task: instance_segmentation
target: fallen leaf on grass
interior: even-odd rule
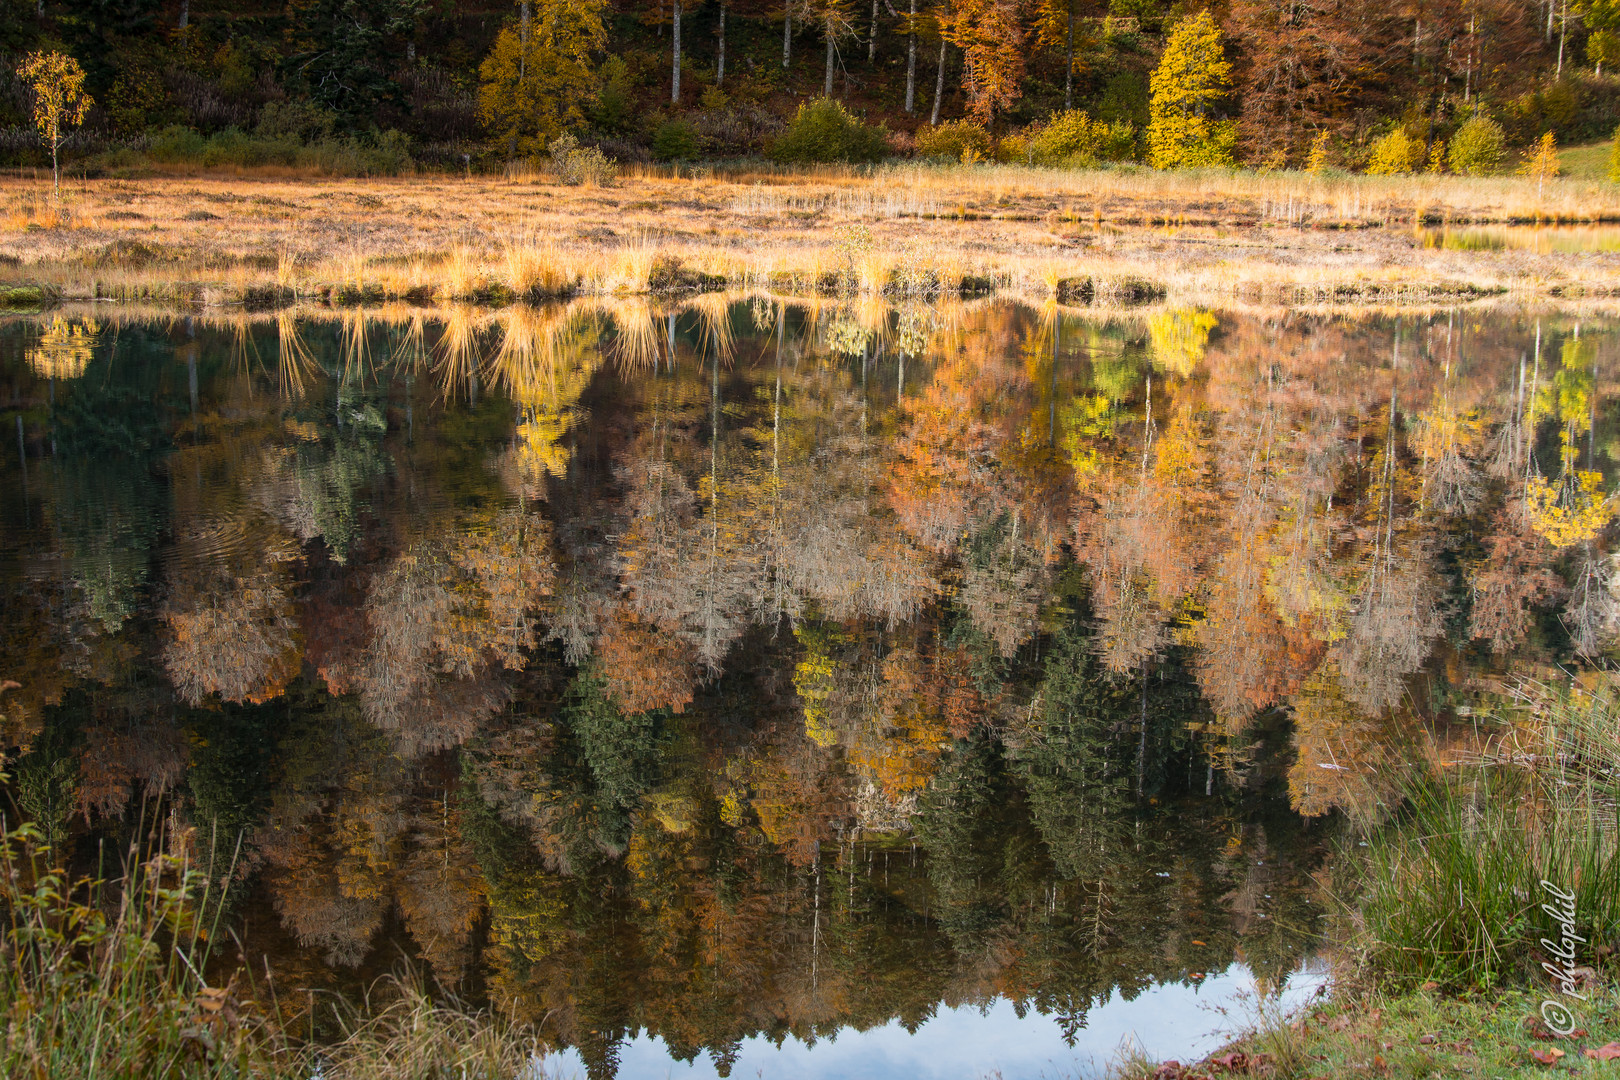
[[[1432,981],[1426,981],[1418,988],[1422,991],[1427,992],[1431,992],[1439,988],[1439,983]]]
[[[1576,1028],[1567,1033],[1554,1032],[1538,1015],[1532,1015],[1525,1018],[1522,1025],[1527,1035],[1532,1038],[1543,1041],[1555,1041],[1565,1039],[1575,1039],[1584,1037],[1589,1033],[1583,1028]]]
[[[1549,1048],[1545,1050],[1532,1050],[1528,1053],[1534,1060],[1543,1065],[1553,1065],[1560,1059],[1565,1056],[1565,1052],[1557,1048]]]
[[[1423,1045],[1433,1045],[1438,1041],[1436,1036],[1432,1034],[1425,1034],[1419,1037],[1418,1042]]]
[[[1597,1048],[1589,1048],[1584,1051],[1584,1056],[1591,1059],[1606,1061],[1620,1058],[1620,1042],[1612,1042]]]

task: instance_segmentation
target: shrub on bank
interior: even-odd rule
[[[552,141],[548,148],[553,170],[560,183],[571,185],[607,186],[617,177],[617,165],[596,147],[581,147],[577,138],[571,135],[563,135]]]
[[[1413,173],[1424,164],[1424,142],[1411,136],[1402,128],[1397,128],[1374,142],[1366,169],[1369,175],[1401,175]]]
[[[867,124],[852,115],[839,103],[829,98],[821,98],[800,105],[794,118],[770,150],[770,159],[784,163],[876,162],[883,159],[887,151],[886,131],[881,127]]]
[[[325,137],[306,143],[289,134],[251,134],[233,127],[207,137],[190,128],[171,126],[153,134],[144,147],[138,144],[91,158],[87,164],[104,169],[136,168],[149,163],[215,168],[277,166],[339,176],[395,176],[415,170],[406,135],[392,128],[364,138]]]
[[[1477,116],[1462,124],[1448,143],[1448,160],[1451,170],[1459,175],[1476,176],[1486,175],[1499,170],[1504,156],[1506,139],[1503,128],[1487,116]]]
[[[919,129],[916,134],[916,152],[923,157],[944,158],[965,163],[972,163],[984,159],[990,152],[990,140],[987,132],[980,124],[967,120],[958,120]]]
[[[654,159],[661,161],[688,161],[698,158],[699,148],[697,135],[692,125],[679,118],[666,121],[654,132],[651,148]]]
[[[1083,110],[1068,110],[1057,115],[1031,140],[1031,154],[1035,163],[1046,165],[1088,166],[1101,162],[1128,161],[1134,157],[1136,148],[1136,130],[1127,120],[1105,123],[1092,119]]]

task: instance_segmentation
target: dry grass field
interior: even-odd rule
[[[721,288],[767,288],[780,292],[1002,292],[1067,302],[1165,297],[1173,302],[1348,303],[1441,302],[1486,294],[1558,298],[1620,296],[1620,253],[1543,244],[1453,245],[1434,242],[1437,228],[1484,223],[1599,229],[1620,218],[1620,189],[1590,180],[1505,178],[1314,176],[1296,173],[1064,172],[1013,167],[890,166],[869,171],[833,168],[800,172],[641,169],[606,187],[563,187],[547,174],[352,180],[218,174],[72,182],[58,204],[43,181],[0,179],[0,287],[36,286],[62,299],[104,298],[204,304],[480,300]]]

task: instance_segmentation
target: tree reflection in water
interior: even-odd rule
[[[1319,943],[1324,918],[1313,879],[1339,815],[1377,815],[1382,795],[1506,677],[1582,662],[1609,649],[1617,617],[1610,544],[1611,325],[1479,311],[1316,317],[1287,312],[1044,312],[1001,301],[898,310],[761,296],[662,307],[622,300],[502,311],[391,309],[228,319],[15,320],[0,326],[0,356],[21,448],[0,477],[3,625],[4,741],[21,757],[13,790],[82,861],[153,809],[191,827],[191,854],[222,874],[240,847],[234,906],[249,957],[281,987],[351,989],[407,952],[446,986],[537,1022],[607,1076],[626,1037],[646,1029],[684,1060],[706,1052],[723,1068],[748,1036],[815,1038],[898,1019],[912,1031],[942,1006],[1007,999],[1081,1029],[1096,1002],[1246,964],[1273,988]]]

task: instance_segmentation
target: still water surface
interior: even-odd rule
[[[543,1024],[566,1076],[1091,1076],[1127,1038],[1161,1058],[1212,1050],[1257,995],[1304,1000],[1322,984],[1326,878],[1344,811],[1375,799],[1399,774],[1411,719],[1466,715],[1494,680],[1601,653],[1616,617],[1602,541],[1613,460],[1613,323],[1469,310],[1335,318],[1177,310],[1098,319],[999,302],[923,307],[704,298],[671,309],[624,301],[501,311],[392,309],[225,319],[64,312],[0,323],[0,421],[15,439],[0,471],[0,680],[15,804],[81,859],[155,815],[183,832],[172,842],[233,886],[245,959],[270,977],[293,1030],[323,1032],[319,995],[352,992],[406,957],[458,994]]]

